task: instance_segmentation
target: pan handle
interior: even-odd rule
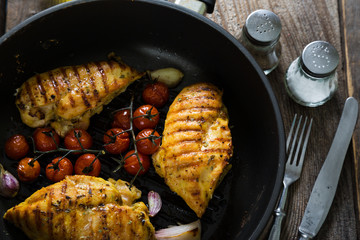
[[[213,12],[216,0],[175,0],[175,4],[177,4],[192,10],[200,14],[205,15],[205,13],[211,13]]]
[[[217,0],[198,0],[206,4],[207,8],[207,13],[212,13],[214,9],[216,1]]]

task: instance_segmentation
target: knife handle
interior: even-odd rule
[[[310,240],[313,238],[311,237],[310,236],[300,232],[299,234],[301,235],[299,237],[298,240]]]

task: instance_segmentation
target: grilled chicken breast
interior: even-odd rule
[[[232,140],[230,131],[228,127],[228,118],[226,108],[222,102],[222,93],[218,88],[211,84],[207,83],[200,83],[184,88],[178,95],[170,107],[166,118],[161,147],[152,157],[156,172],[163,178],[170,189],[178,194],[200,218],[205,211],[222,174],[232,154]]]
[[[47,72],[35,75],[26,81],[18,90],[16,96],[16,105],[20,113],[22,121],[27,125],[34,128],[44,126],[50,124],[60,136],[64,136],[70,129],[77,128],[87,129],[89,125],[91,116],[102,111],[102,107],[107,104],[114,98],[126,90],[127,86],[139,78],[143,75],[125,64],[114,61],[104,61],[102,62],[94,62],[82,65],[61,67]]]
[[[141,192],[133,186],[130,191],[126,182],[119,180],[117,181],[110,179],[106,181],[100,178],[80,175],[74,176],[68,176],[62,181],[41,189],[36,192],[23,202],[16,206],[10,209],[5,213],[4,218],[23,230],[30,239],[47,239],[51,240],[80,239],[126,239],[130,240],[137,239],[141,240],[154,239],[155,230],[149,220],[148,210],[143,202],[132,203],[141,196]]]

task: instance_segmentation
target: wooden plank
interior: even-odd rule
[[[344,27],[342,33],[343,39],[345,67],[347,75],[346,76],[348,87],[348,91],[349,95],[359,99],[360,95],[359,91],[360,87],[360,58],[359,54],[360,50],[360,36],[359,32],[360,20],[359,16],[360,10],[360,0],[340,0],[340,12],[342,16],[341,20]],[[353,149],[353,157],[354,161],[353,166],[353,171],[355,183],[354,188],[354,192],[356,193],[355,200],[357,212],[357,222],[360,222],[360,216],[359,212],[360,206],[360,159],[359,160],[360,153],[360,122],[358,122],[353,137],[352,147]],[[360,235],[360,227],[358,223],[357,230],[357,234]]]
[[[6,0],[0,0],[0,36],[1,36],[5,33],[6,19]]]
[[[272,1],[266,0],[218,0],[214,14],[208,17],[229,31],[235,38],[239,38],[242,26],[247,16],[253,11],[261,8],[273,11],[280,17],[283,25],[281,38],[282,54],[278,68],[272,73],[268,77],[279,103],[285,126],[287,132],[294,113],[300,113],[314,117],[314,127],[311,136],[301,179],[290,188],[287,209],[287,215],[282,233],[282,239],[296,239],[298,226],[299,226],[314,183],[329,149],[339,121],[344,102],[348,95],[346,77],[342,60],[337,70],[339,77],[339,88],[333,99],[323,106],[315,108],[308,108],[295,104],[287,95],[283,81],[286,70],[290,63],[301,54],[302,49],[309,43],[316,40],[324,40],[330,42],[339,52],[341,59],[343,59],[338,4],[337,0],[320,0],[316,1],[306,0],[295,0],[291,1],[283,0]],[[317,239],[357,239],[357,225],[355,208],[354,184],[352,180],[352,156],[347,156],[342,173],[337,193],[330,212],[319,234]]]
[[[46,1],[32,0],[20,1],[22,0],[8,0],[8,10],[6,22],[7,22],[6,29],[6,31],[8,31],[12,28],[26,19],[37,13],[45,8],[47,5]]]

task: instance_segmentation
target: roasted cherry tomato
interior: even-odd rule
[[[24,158],[19,162],[17,170],[18,176],[20,181],[25,182],[31,182],[38,178],[38,177],[40,174],[40,165],[38,161],[33,159],[34,158]]]
[[[57,149],[57,145],[58,146],[60,142],[60,138],[59,136],[53,129],[49,128],[37,128],[33,134],[33,137],[36,149],[40,151],[48,151]]]
[[[165,105],[169,98],[169,90],[167,86],[164,83],[160,82],[154,82],[156,83],[151,83],[146,86],[142,93],[143,100],[148,104],[152,105],[156,107],[161,107]]]
[[[133,121],[136,128],[140,130],[148,128],[155,128],[159,121],[159,113],[155,106],[148,105],[143,105],[141,106],[135,110],[134,115],[134,119]]]
[[[76,160],[74,168],[75,174],[82,175],[84,175],[95,176],[95,177],[99,176],[101,168],[101,164],[98,158],[93,154],[91,154],[87,153],[82,155]]]
[[[132,175],[136,175],[140,168],[140,165],[137,157],[134,153],[134,150],[131,150],[126,154],[124,158],[125,160],[124,168],[128,173]],[[138,173],[140,174],[138,175],[142,175],[148,171],[150,167],[150,160],[149,156],[139,153],[138,153],[141,163],[144,169]]]
[[[137,149],[140,153],[148,155],[150,155],[154,153],[158,150],[160,143],[160,136],[158,132],[153,129],[144,129],[137,134],[136,139],[136,143]]]
[[[48,179],[54,182],[57,182],[62,180],[68,175],[72,175],[73,171],[73,166],[70,160],[66,158],[62,157],[58,157],[54,159],[53,158],[52,162],[47,165],[46,170],[46,175]]]
[[[64,144],[67,149],[74,150],[82,150],[82,146],[85,149],[89,149],[92,147],[93,141],[91,135],[86,131],[82,129],[73,129],[67,133],[64,139]],[[81,146],[80,144],[81,142]]]
[[[130,129],[130,110],[126,109],[125,110],[121,110],[115,113],[114,115],[114,119],[112,123],[112,127],[115,128],[120,128],[125,130]]]
[[[26,155],[29,151],[29,145],[24,135],[16,134],[7,139],[6,143],[5,144],[5,152],[8,157],[15,160],[18,160],[26,156]]]
[[[109,153],[114,154],[119,154],[124,152],[129,148],[130,142],[129,135],[127,132],[123,132],[123,129],[119,128],[112,128],[107,131],[104,135],[103,139],[104,143],[104,147]]]

